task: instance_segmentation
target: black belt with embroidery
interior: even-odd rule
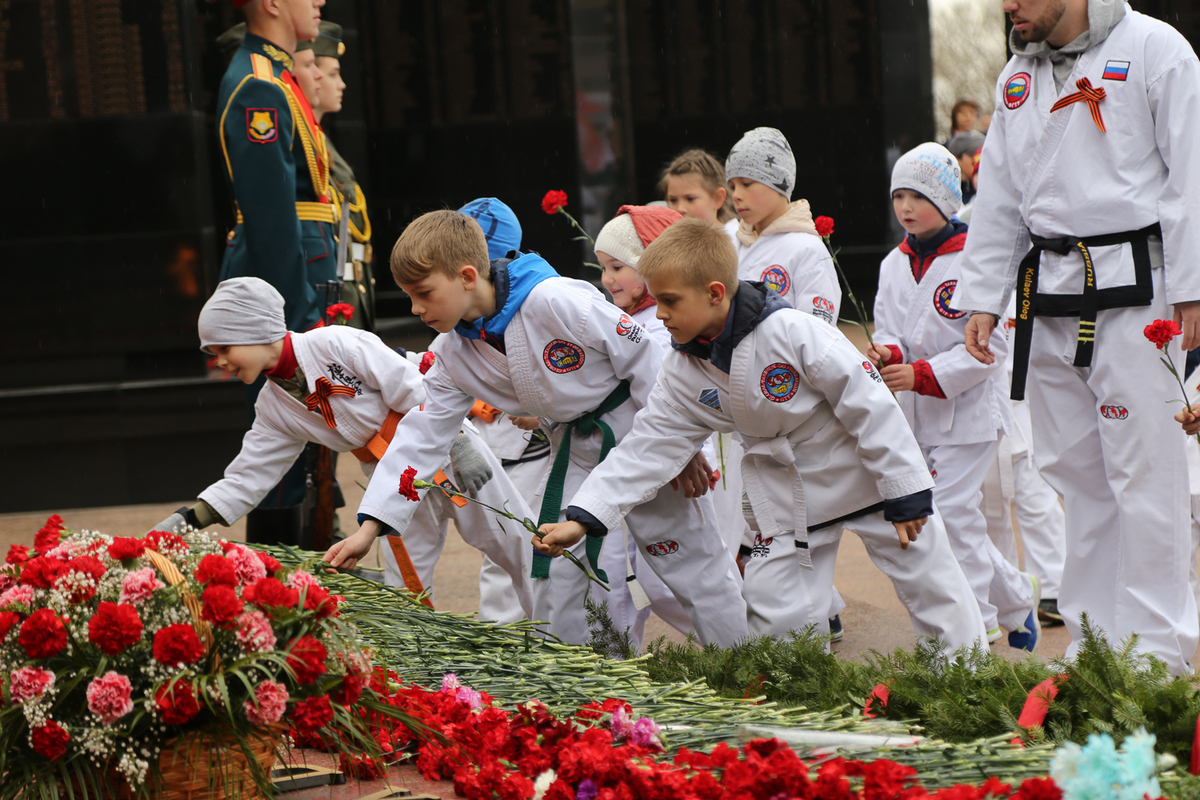
[[[1023,400],[1026,381],[1034,320],[1035,316],[1080,318],[1077,345],[1073,365],[1077,367],[1091,366],[1098,310],[1150,305],[1153,298],[1153,290],[1148,240],[1152,236],[1162,239],[1159,222],[1139,230],[1080,238],[1069,237],[1047,238],[1031,235],[1032,248],[1019,265],[1016,285],[1017,301],[1013,372],[1011,394],[1012,400]],[[1041,255],[1045,249],[1065,256],[1073,250],[1078,250],[1084,261],[1085,275],[1083,292],[1077,295],[1043,294],[1037,292]],[[1117,245],[1131,243],[1135,272],[1135,284],[1097,289],[1095,274],[1090,248]]]

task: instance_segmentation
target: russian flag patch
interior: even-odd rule
[[[1106,65],[1101,79],[1107,80],[1126,81],[1130,65],[1130,61],[1125,61],[1109,60]]]

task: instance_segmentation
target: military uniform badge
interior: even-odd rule
[[[253,109],[247,109],[247,137],[251,142],[260,143],[267,143],[275,141],[277,137],[277,110],[269,108],[263,109]]]

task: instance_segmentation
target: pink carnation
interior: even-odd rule
[[[122,582],[119,603],[124,604],[137,604],[148,600],[156,590],[165,588],[165,584],[160,581],[154,568],[146,567],[128,573]]]
[[[247,718],[253,725],[268,725],[276,723],[281,719],[286,709],[289,696],[284,684],[267,680],[258,684],[255,688],[255,701],[247,700],[243,707]]]
[[[632,734],[634,725],[631,714],[623,705],[614,710],[612,714],[611,728],[614,741],[627,738]]]
[[[288,587],[299,591],[303,589],[309,589],[313,587],[322,588],[317,578],[307,571],[301,570],[297,570],[289,576],[287,583]]]
[[[457,689],[455,696],[456,701],[466,704],[471,709],[476,710],[482,708],[482,696],[480,692],[464,686]]]
[[[53,687],[55,683],[55,677],[52,672],[38,667],[23,667],[14,671],[11,676],[9,693],[12,703],[21,703],[40,696],[46,691]]]
[[[88,686],[86,693],[89,710],[102,720],[103,724],[110,725],[134,709],[131,699],[132,689],[131,681],[125,676],[111,670],[100,677],[93,679]]]
[[[630,740],[634,746],[659,749],[663,748],[657,734],[662,730],[650,717],[641,717],[633,726]]]
[[[16,584],[16,578],[10,565],[0,566],[0,597]]]
[[[31,606],[34,596],[34,587],[22,584],[11,588],[0,595],[0,610],[3,610],[10,606],[14,605]]]
[[[261,611],[250,611],[242,614],[237,618],[235,635],[238,642],[244,651],[261,653],[273,650],[276,644],[276,637],[271,625],[270,619]]]
[[[456,674],[452,673],[446,673],[443,677],[441,690],[444,692],[453,692],[462,686]]]
[[[231,563],[240,586],[248,586],[267,576],[266,567],[253,551],[247,548],[235,545],[226,554],[226,559]]]

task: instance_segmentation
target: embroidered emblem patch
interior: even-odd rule
[[[698,400],[701,404],[711,408],[719,412],[723,412],[719,396],[718,389],[714,387],[702,389],[699,395]]]
[[[331,379],[343,385],[354,389],[356,396],[361,396],[363,392],[362,387],[362,380],[348,373],[338,363],[330,362],[326,365]]]
[[[1005,105],[1008,109],[1016,109],[1024,103],[1030,94],[1031,86],[1031,77],[1029,73],[1019,72],[1010,77],[1004,88],[1003,98]]]
[[[560,374],[575,371],[583,366],[585,355],[581,347],[573,343],[559,339],[550,342],[543,351],[543,359],[546,366],[553,372]]]
[[[876,383],[883,383],[882,379],[875,367],[870,361],[863,361],[862,365],[865,370]]]
[[[834,306],[830,300],[819,296],[813,298],[813,315],[827,322],[833,323],[833,312]]]
[[[247,138],[253,143],[267,143],[277,140],[277,109],[247,109]]]
[[[1100,412],[1105,419],[1118,420],[1124,420],[1128,418],[1129,414],[1127,408],[1117,405],[1101,405]]]
[[[635,343],[640,342],[642,335],[642,328],[628,315],[622,314],[616,326],[616,331],[618,335],[626,338]]]
[[[679,546],[676,541],[668,540],[647,545],[645,549],[649,555],[658,557],[672,555],[678,551]]]
[[[933,303],[935,308],[940,315],[948,319],[955,320],[966,316],[966,312],[957,310],[951,307],[949,303],[954,293],[957,282],[956,280],[948,280],[938,286],[933,296]]]
[[[1130,65],[1130,61],[1109,60],[1106,64],[1102,75],[1102,79],[1107,80],[1121,81],[1122,82],[1126,81]]]
[[[796,393],[798,386],[798,373],[793,367],[785,363],[778,362],[770,365],[764,369],[760,379],[760,388],[765,397],[773,402],[784,402],[791,399]]]
[[[768,537],[764,539],[761,534],[756,534],[752,548],[751,558],[765,558],[769,556],[770,547],[773,541],[773,537]]]
[[[760,280],[777,293],[781,295],[786,294],[790,286],[790,278],[786,270],[781,265],[773,265],[764,271],[761,276]]]

